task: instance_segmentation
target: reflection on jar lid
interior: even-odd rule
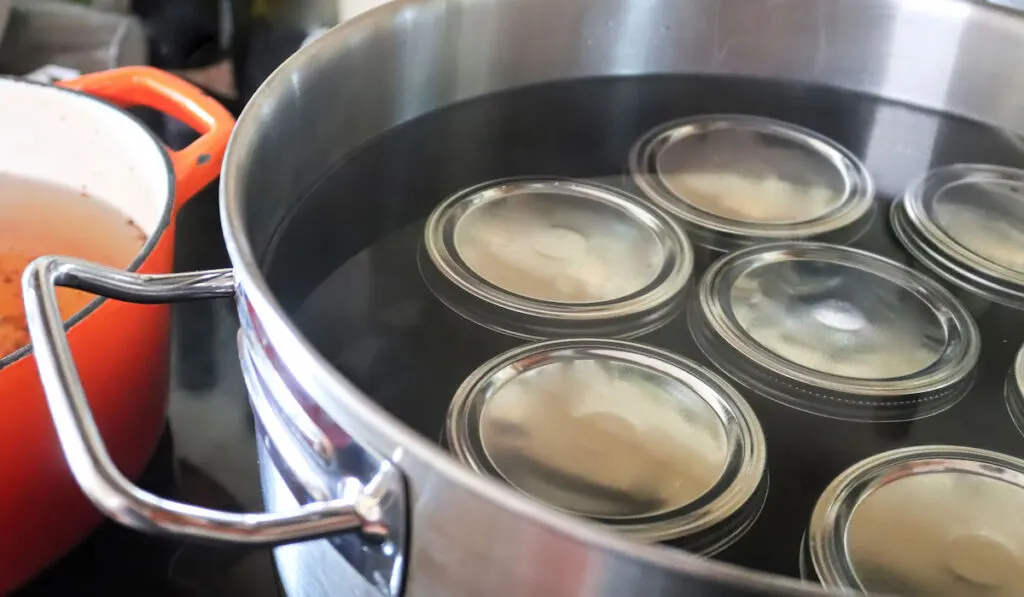
[[[862,461],[841,474],[823,493],[814,510],[808,533],[808,552],[817,576],[825,587],[913,597],[959,597],[982,594],[991,597],[1017,597],[1024,585],[1024,521],[1019,514],[1024,510],[1024,461],[994,452],[950,446],[922,446],[887,452]]]
[[[716,262],[701,281],[697,307],[690,315],[691,328],[700,348],[730,376],[773,399],[802,410],[826,416],[858,420],[904,420],[928,416],[951,407],[969,388],[980,349],[979,331],[972,318],[948,291],[923,275],[871,253],[819,243],[787,242],[748,248],[726,256]]]
[[[564,333],[591,334],[607,324],[631,318],[644,319],[677,301],[693,268],[692,250],[682,230],[666,217],[613,187],[565,179],[546,178],[497,180],[461,192],[440,204],[426,221],[424,248],[439,276],[424,274],[436,294],[452,307],[465,314],[497,310],[496,317],[471,317],[490,327],[529,338],[546,337],[548,328],[565,327]],[[484,309],[456,308],[461,303],[483,302]],[[519,318],[521,329],[506,320]],[[441,277],[447,289],[437,287]]]
[[[1005,387],[1005,399],[1007,408],[1011,417],[1019,431],[1024,435],[1024,345],[1018,351],[1013,364],[1008,372]]]
[[[746,505],[761,485],[766,458],[762,429],[748,405],[728,383],[697,364],[652,347],[618,340],[558,340],[530,345],[502,354],[475,371],[458,390],[448,414],[447,433],[451,452],[476,471],[498,477],[524,493],[557,509],[601,523],[628,536],[649,541],[696,535],[728,520]],[[758,503],[749,520],[729,525],[729,535],[710,542],[716,552],[747,530],[761,507]]]
[[[652,201],[681,219],[697,243],[723,251],[764,241],[829,236],[836,242],[851,242],[866,229],[873,207],[874,189],[869,174],[856,157],[835,142],[812,131],[788,123],[760,117],[740,115],[708,115],[674,121],[655,128],[637,141],[631,152],[629,167],[634,181]]]
[[[983,297],[1016,308],[1024,308],[1024,171],[1011,168],[974,164],[958,164],[933,170],[907,190],[902,201],[894,204],[891,213],[892,226],[898,238],[912,255],[930,269],[945,279]]]

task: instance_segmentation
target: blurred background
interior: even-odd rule
[[[0,72],[22,76],[50,65],[87,72],[134,64],[147,64],[185,74],[237,109],[279,61],[306,42],[340,21],[350,19],[386,0],[0,0]]]

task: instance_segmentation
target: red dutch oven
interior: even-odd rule
[[[143,273],[172,272],[176,213],[180,206],[217,177],[234,120],[220,104],[191,84],[164,71],[146,67],[131,67],[86,75],[53,87],[5,77],[0,82],[0,172],[80,190],[94,200],[102,200],[132,219],[148,237],[129,269]],[[0,595],[12,590],[70,549],[101,521],[101,516],[84,497],[69,472],[54,431],[32,354],[26,346],[0,360],[0,533]],[[141,305],[96,299],[66,322],[71,346],[80,368],[98,424],[116,465],[129,477],[138,477],[151,457],[164,428],[169,374],[169,308],[165,305]],[[171,151],[123,107],[139,105],[153,108],[186,123],[201,134],[195,142],[180,151]]]

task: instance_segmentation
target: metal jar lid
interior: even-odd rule
[[[992,597],[1018,597],[1024,583],[1024,461],[994,452],[953,446],[921,446],[887,452],[867,459],[851,467],[834,480],[816,503],[808,533],[808,553],[818,579],[825,587],[873,593],[936,597],[963,597],[973,595]]]
[[[1005,398],[1007,408],[1011,417],[1019,431],[1024,435],[1024,346],[1022,346],[1018,352],[1007,376],[1005,387]]]
[[[917,260],[943,278],[978,295],[1015,308],[1024,308],[1024,171],[1007,167],[973,164],[958,164],[933,170],[906,191],[903,200],[894,204],[891,213],[892,227],[900,241]]]
[[[867,228],[873,214],[874,186],[868,171],[854,155],[830,139],[808,129],[777,120],[745,115],[709,115],[673,121],[655,128],[635,143],[630,155],[629,168],[634,181],[652,201],[681,220],[697,244],[725,251],[765,241],[825,237],[834,242],[851,242]]]
[[[980,333],[969,313],[945,288],[923,275],[872,253],[820,243],[786,242],[748,248],[728,255],[715,262],[700,283],[696,308],[690,310],[690,327],[700,348],[730,376],[770,398],[808,412],[842,419],[880,421],[908,420],[935,414],[955,404],[969,389],[980,351]]]
[[[448,413],[447,436],[452,454],[478,472],[497,477],[531,497],[570,514],[590,519],[620,533],[645,542],[700,536],[703,553],[711,553],[727,546],[750,527],[764,502],[749,507],[753,497],[765,488],[765,437],[751,408],[726,381],[700,365],[653,347],[617,340],[573,339],[526,345],[501,355],[480,367],[459,387]],[[710,542],[706,532],[727,528]],[[737,522],[736,515],[742,511],[745,519]]]
[[[684,233],[671,219],[618,189],[594,183],[557,178],[495,180],[460,192],[437,207],[426,221],[424,249],[438,275],[423,274],[437,295],[456,310],[483,325],[526,338],[542,338],[564,335],[630,335],[616,329],[646,329],[645,324],[677,305],[693,269],[693,251]]]

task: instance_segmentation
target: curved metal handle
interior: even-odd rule
[[[55,293],[56,286],[66,286],[125,301],[139,303],[160,303],[234,296],[234,282],[231,270],[161,275],[142,275],[120,271],[73,258],[41,257],[28,266],[22,280],[23,295],[35,359],[59,441],[75,478],[90,501],[110,518],[138,530],[193,539],[251,545],[275,545],[358,531],[366,540],[389,541],[390,532],[382,517],[379,491],[355,481],[346,484],[342,497],[328,501],[311,503],[285,513],[230,513],[167,500],[140,489],[120,473],[110,458],[90,410],[66,336]]]

